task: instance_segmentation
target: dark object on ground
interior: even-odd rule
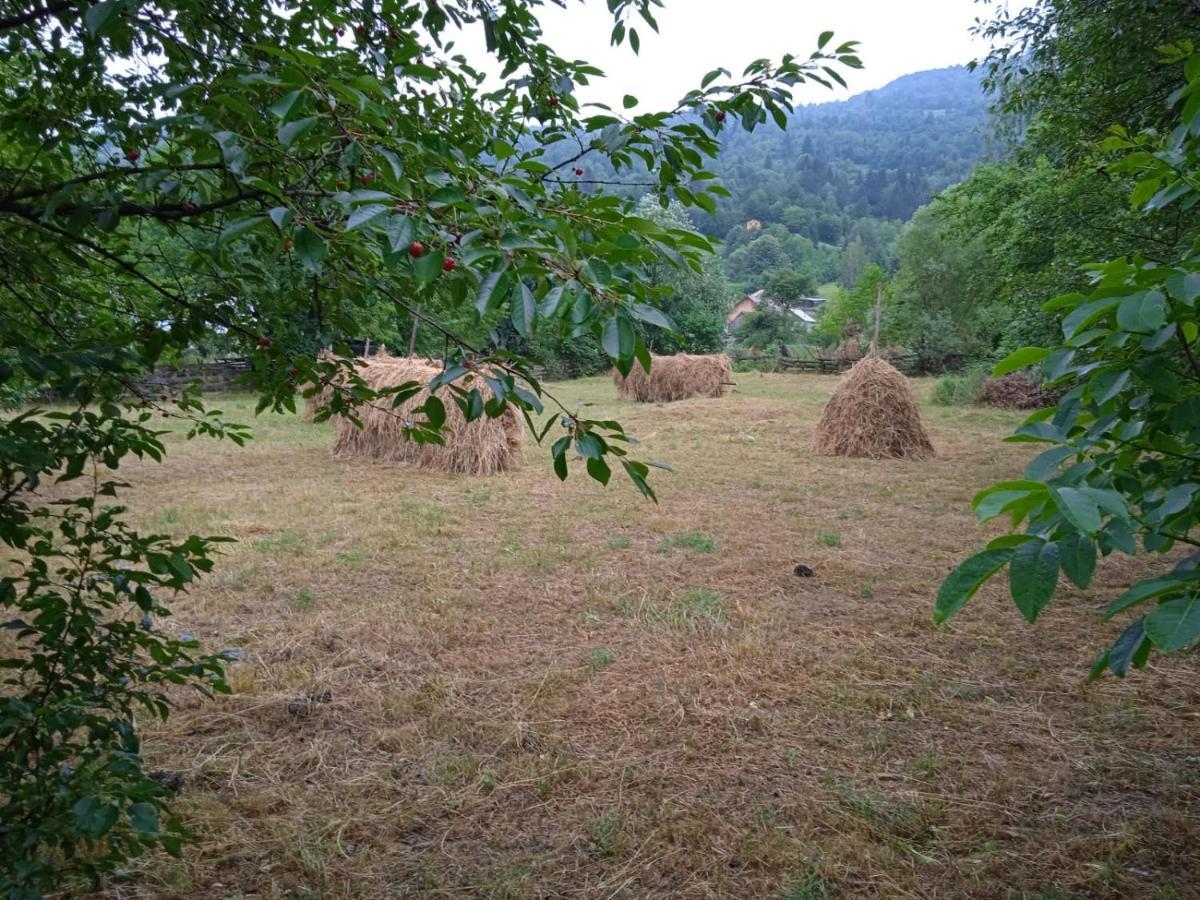
[[[813,577],[814,573],[811,568],[803,564],[797,564],[794,569],[794,574],[800,577]]]
[[[1022,372],[1014,372],[998,378],[985,380],[980,388],[979,401],[992,406],[1013,409],[1035,409],[1050,406],[1057,402],[1062,392],[1046,389],[1038,377]]]
[[[307,692],[288,703],[288,712],[295,718],[304,718],[312,714],[316,704],[329,704],[332,699],[331,690],[327,689],[319,694]]]
[[[183,788],[185,781],[184,776],[179,772],[173,770],[163,769],[155,769],[148,772],[148,777],[173,793],[179,793]]]

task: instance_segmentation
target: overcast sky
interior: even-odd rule
[[[585,99],[601,100],[619,108],[623,94],[637,95],[644,111],[670,107],[711,69],[722,65],[738,75],[747,62],[763,56],[777,58],[788,52],[807,57],[822,31],[833,30],[836,40],[858,40],[865,69],[846,73],[849,91],[829,92],[815,84],[797,91],[796,102],[821,102],[881,86],[905,73],[965,63],[979,55],[984,48],[968,32],[977,16],[987,17],[990,8],[973,0],[742,0],[669,0],[656,15],[661,31],[657,36],[637,18],[642,54],[635,57],[627,45],[615,49],[609,46],[611,23],[604,3],[570,4],[566,11],[549,5],[541,12],[548,43],[566,58],[583,58],[603,69],[609,77],[582,94]]]

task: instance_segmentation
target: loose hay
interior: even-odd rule
[[[922,459],[934,456],[935,452],[921,421],[917,404],[905,376],[885,360],[869,355],[859,361],[844,374],[826,406],[816,431],[814,451],[820,455],[874,458],[901,458]]]
[[[725,354],[709,355],[678,354],[671,356],[652,356],[651,370],[648,374],[640,363],[635,363],[628,377],[622,377],[615,368],[611,374],[622,399],[653,403],[670,402],[693,397],[716,398],[723,396],[732,380],[732,368],[729,358]]]
[[[426,468],[476,475],[492,474],[512,468],[519,462],[523,439],[523,420],[510,405],[498,418],[483,417],[469,423],[447,390],[440,393],[446,412],[445,445],[422,443],[404,439],[404,423],[429,397],[429,389],[424,389],[395,408],[388,397],[359,407],[357,414],[362,427],[345,417],[337,417],[334,454],[343,457],[361,457],[390,462],[410,462]],[[384,356],[375,356],[363,361],[358,371],[370,388],[376,391],[414,381],[426,385],[441,371],[441,366],[429,360]],[[462,382],[465,387],[478,387],[486,400],[492,396],[491,390],[484,384]]]

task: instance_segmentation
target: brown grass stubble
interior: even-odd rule
[[[1000,586],[990,588],[946,630],[930,626],[931,592],[938,578],[982,539],[966,504],[978,486],[1018,473],[1029,449],[996,442],[1018,416],[970,409],[926,413],[941,459],[881,462],[812,456],[803,450],[834,379],[744,376],[735,396],[657,409],[607,402],[602,381],[565,386],[622,418],[653,455],[671,460],[678,474],[659,479],[660,506],[639,505],[627,488],[553,481],[540,448],[522,470],[479,481],[329,460],[326,441],[289,427],[247,452],[191,443],[136,474],[140,510],[175,505],[243,537],[214,577],[181,603],[176,627],[245,653],[231,674],[238,692],[214,705],[188,699],[171,722],[146,734],[151,761],[189,777],[181,804],[202,841],[182,862],[156,861],[127,893],[149,896],[515,896],[773,897],[806,878],[837,886],[845,896],[1016,896],[1056,886],[1071,896],[1154,896],[1155,886],[1173,883],[1182,897],[1197,880],[1197,779],[1188,757],[1196,722],[1195,659],[1172,659],[1129,681],[1081,685],[1088,655],[1103,640],[1092,601],[1072,590],[1035,629],[1023,625]],[[721,592],[729,621],[678,625],[655,614],[686,589]],[[701,528],[715,538],[716,553],[660,552],[663,536]],[[1139,565],[1104,563],[1097,581],[1109,595],[1135,576]],[[256,549],[256,544],[294,533],[294,549]],[[596,647],[610,651],[611,664],[588,664]],[[790,574],[796,561],[813,566],[812,580]],[[817,533],[839,532],[840,546],[821,545]],[[316,598],[306,609],[291,602],[305,588]],[[629,549],[608,549],[613,535],[631,540]]]

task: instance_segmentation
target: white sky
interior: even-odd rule
[[[620,109],[622,95],[629,93],[640,98],[639,112],[669,108],[711,69],[723,66],[737,76],[748,62],[759,57],[778,58],[789,51],[804,58],[815,49],[819,33],[834,30],[834,42],[858,39],[865,69],[844,72],[850,90],[828,91],[816,84],[796,89],[797,103],[830,101],[883,85],[905,73],[965,63],[981,55],[985,47],[968,32],[977,17],[989,18],[991,7],[975,0],[743,0],[666,0],[665,8],[656,11],[659,36],[634,15],[641,41],[641,55],[636,57],[628,47],[610,48],[611,20],[602,1],[580,5],[569,0],[566,11],[547,4],[541,13],[548,43],[566,58],[585,59],[604,70],[608,77],[583,90],[581,99],[599,100]],[[462,50],[474,49],[473,39],[459,42]]]

